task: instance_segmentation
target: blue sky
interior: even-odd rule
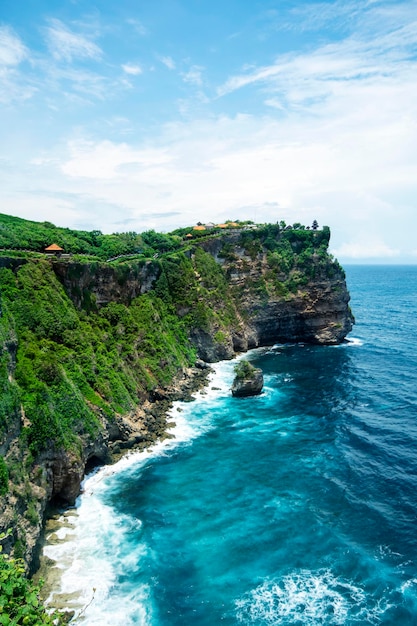
[[[315,219],[332,227],[331,251],[343,262],[417,262],[417,1],[353,0],[318,2],[295,0],[105,0],[96,3],[79,0],[19,2],[2,0],[0,8],[0,212],[69,227],[108,232],[155,230],[166,231],[197,222],[243,219],[310,223]]]

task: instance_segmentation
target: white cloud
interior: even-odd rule
[[[25,78],[20,67],[21,63],[26,60],[30,60],[30,52],[16,33],[8,26],[0,26],[0,104],[8,104],[26,100],[33,96],[37,89],[32,80]]]
[[[333,254],[339,258],[355,260],[364,259],[382,259],[380,258],[392,259],[398,257],[400,253],[399,249],[394,249],[377,236],[376,236],[371,232],[358,235],[357,238],[348,242],[344,243],[339,247],[333,250]]]
[[[142,36],[146,36],[148,32],[146,28],[141,21],[137,19],[132,18],[127,20],[127,23],[131,25],[135,30],[136,32]]]
[[[202,77],[202,72],[203,68],[199,66],[193,65],[189,71],[181,74],[184,82],[198,86],[201,86],[203,82]]]
[[[414,2],[408,5],[409,13],[404,17],[402,8],[400,15],[387,13],[383,21],[376,7],[374,12],[368,11],[368,19],[362,14],[363,23],[361,28],[366,32],[366,36],[362,36],[360,31],[338,42],[327,44],[306,52],[289,53],[279,56],[273,64],[242,72],[228,78],[217,90],[218,96],[224,96],[234,91],[251,86],[261,88],[269,94],[286,103],[289,110],[294,106],[305,105],[310,107],[312,100],[324,101],[339,91],[345,85],[355,85],[368,84],[373,81],[397,80],[400,74],[411,70],[415,63],[415,47],[417,43],[417,21],[412,19]],[[394,26],[390,20],[394,20]]]
[[[163,57],[159,57],[160,62],[165,65],[168,69],[173,70],[176,68],[176,65],[174,60],[169,56],[161,56]]]
[[[102,55],[102,51],[96,44],[80,34],[73,32],[59,20],[55,19],[50,19],[50,26],[46,27],[47,42],[48,46],[54,58],[58,60],[64,60],[69,62],[76,58],[80,58],[99,59]]]
[[[140,65],[127,63],[122,65],[122,68],[124,72],[130,75],[138,75],[142,74],[143,71]]]
[[[103,100],[108,97],[109,89],[109,81],[106,77],[86,69],[76,69],[72,66],[50,66],[47,71],[47,77],[48,87],[52,87],[54,91],[58,91],[60,96],[64,95],[67,101],[78,102],[78,104],[85,104],[90,101],[88,97],[92,96],[95,98]]]
[[[95,197],[125,206],[126,211],[137,212],[139,206],[155,212],[180,211],[182,223],[192,223],[196,217],[216,219],[242,216],[260,221],[281,219],[311,223],[314,218],[334,228],[332,242],[338,251],[348,238],[358,246],[355,236],[359,226],[373,232],[384,242],[387,225],[403,218],[409,221],[406,206],[417,191],[415,176],[417,158],[404,150],[407,142],[412,147],[417,140],[417,130],[411,120],[400,129],[388,129],[373,124],[372,111],[343,130],[330,121],[326,128],[321,121],[277,120],[244,115],[168,125],[145,147],[107,141],[73,142],[70,146],[70,156],[62,165],[62,172],[71,178],[71,189],[79,188]],[[373,244],[373,253],[393,254],[394,244],[385,249],[378,239]],[[395,190],[406,181],[409,187],[409,195],[400,200]],[[354,254],[356,249],[344,247],[342,254]]]
[[[120,141],[120,132],[102,115],[97,126],[78,127],[72,136],[77,138],[49,152],[46,160],[32,152],[35,173],[15,180],[15,187],[21,189],[20,180],[31,181],[32,189],[9,198],[2,207],[29,207],[34,197],[49,197],[47,218],[40,202],[37,219],[48,219],[51,206],[67,207],[66,216],[75,215],[67,225],[79,224],[87,206],[91,224],[107,233],[116,230],[121,223],[130,223],[132,229],[160,228],[165,230],[197,221],[246,218],[258,221],[299,221],[310,225],[313,219],[332,228],[331,244],[339,258],[362,259],[386,258],[396,260],[415,248],[417,172],[417,63],[412,49],[417,42],[417,31],[411,13],[402,20],[396,12],[390,29],[386,17],[373,15],[374,31],[370,21],[372,3],[377,8],[381,3],[369,2],[366,20],[355,34],[333,44],[320,45],[305,52],[282,55],[272,65],[247,69],[223,82],[215,107],[207,116],[208,102],[198,108],[197,98],[180,102],[187,121],[150,127],[147,138],[137,134],[139,125],[134,117],[123,121],[129,140]],[[91,73],[54,65],[47,78],[70,99],[93,92],[106,105],[106,96],[111,90],[111,80]],[[260,105],[255,114],[215,114],[231,103],[255,111],[256,101]],[[200,66],[179,77],[198,86],[202,79]],[[228,98],[227,94],[246,86],[251,98]],[[171,71],[177,66],[170,56],[158,59]],[[140,66],[129,62],[123,68],[128,81],[130,70]],[[11,188],[10,176],[3,176],[0,187]],[[196,119],[196,108],[203,116]],[[114,122],[113,112],[106,118]]]
[[[0,26],[0,66],[15,66],[22,62],[28,55],[28,51],[22,41],[14,31],[9,26]]]
[[[82,140],[69,143],[70,159],[62,165],[62,171],[70,177],[96,179],[94,180],[111,179],[117,179],[121,180],[132,179],[139,173],[144,170],[165,164],[170,160],[164,150],[148,149],[135,149],[124,143],[117,144],[109,141],[104,141],[97,143]]]
[[[334,0],[331,2],[315,2],[304,5],[296,6],[290,10],[290,17],[295,18],[290,22],[276,23],[276,27],[280,29],[300,30],[302,31],[319,30],[330,25],[337,28],[345,30],[348,25],[352,25],[357,20],[359,16],[363,18],[363,14],[375,3],[371,2],[341,0]]]

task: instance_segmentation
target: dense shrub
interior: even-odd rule
[[[48,614],[40,601],[40,588],[25,577],[25,570],[23,560],[16,558],[12,558],[1,553],[1,545],[0,548],[0,624],[3,626],[41,626],[45,625],[50,626],[54,624],[58,626],[64,623],[58,613]],[[4,539],[6,535],[2,534],[0,537],[0,541]]]
[[[7,465],[2,456],[0,456],[0,496],[4,496],[8,491],[9,486],[8,481],[9,483],[9,475]]]
[[[243,380],[249,378],[254,374],[255,368],[250,362],[245,359],[241,359],[234,367],[235,378],[238,380]]]

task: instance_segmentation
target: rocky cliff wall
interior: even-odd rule
[[[129,265],[111,265],[103,263],[75,263],[68,261],[61,261],[57,259],[52,259],[53,268],[57,276],[64,286],[68,294],[78,308],[93,308],[97,306],[102,306],[111,302],[121,302],[127,305],[135,298],[151,290],[160,273],[160,268],[158,263],[149,260],[145,262]]]
[[[191,337],[198,348],[200,357],[210,362],[232,357],[235,353],[278,342],[300,342],[329,345],[341,343],[351,330],[354,319],[349,306],[350,296],[347,289],[343,268],[329,257],[312,254],[304,273],[299,268],[289,272],[276,267],[273,256],[264,248],[255,254],[250,254],[239,242],[239,234],[235,233],[224,238],[205,242],[201,245],[220,265],[227,279],[236,312],[236,318],[219,346],[214,340],[214,333],[195,329]],[[225,256],[224,250],[226,246],[228,251]]]
[[[252,348],[277,342],[302,342],[322,344],[336,344],[342,342],[352,328],[353,317],[349,307],[350,297],[346,286],[344,270],[328,256],[310,255],[307,274],[303,269],[287,270],[277,269],[271,261],[271,256],[263,246],[256,254],[251,253],[240,243],[241,235],[238,231],[221,237],[216,237],[197,243],[186,252],[198,283],[204,284],[194,261],[196,249],[201,248],[215,260],[225,277],[228,285],[228,296],[234,309],[234,319],[225,324],[215,322],[203,328],[197,324],[190,324],[189,337],[196,347],[200,358],[208,362],[232,358],[235,354]],[[130,303],[134,298],[155,288],[161,273],[161,262],[155,260],[138,265],[132,264],[115,268],[104,264],[87,265],[53,261],[53,269],[77,307],[102,306],[110,302]],[[178,315],[184,316],[191,308],[180,302],[176,307]],[[201,305],[216,308],[216,303],[207,302],[200,298]],[[284,285],[292,281],[289,288]],[[217,339],[220,331],[222,340]]]
[[[34,458],[28,446],[25,430],[29,425],[22,405],[16,403],[14,411],[9,411],[7,427],[0,435],[0,454],[8,468],[8,491],[0,495],[0,532],[13,531],[2,544],[5,552],[12,552],[26,562],[29,572],[36,572],[41,545],[43,525],[51,505],[73,505],[80,492],[81,483],[88,468],[113,462],[126,450],[131,448],[144,449],[157,440],[166,437],[167,420],[165,415],[173,400],[191,399],[191,395],[205,383],[209,370],[201,363],[195,367],[180,371],[170,386],[164,389],[155,389],[148,399],[127,415],[119,415],[113,420],[100,413],[101,428],[94,438],[88,434],[81,435],[77,449],[65,449],[51,444]],[[0,352],[9,359],[8,378],[10,384],[14,384],[16,345],[15,338],[10,338],[0,346]]]
[[[33,458],[23,435],[29,426],[23,406],[18,406],[8,416],[8,423],[0,438],[0,453],[9,466],[9,490],[1,499],[0,531],[12,527],[15,551],[33,564],[39,544],[40,534],[48,503],[57,498],[71,504],[78,494],[85,469],[90,465],[109,462],[131,446],[145,447],[166,433],[166,410],[172,400],[185,398],[206,379],[207,373],[204,363],[233,358],[235,354],[259,346],[282,342],[299,342],[334,344],[342,342],[352,327],[353,319],[349,306],[349,296],[342,268],[327,255],[319,238],[315,247],[305,251],[298,240],[286,242],[282,253],[275,241],[244,237],[237,232],[194,243],[179,255],[163,256],[151,261],[121,265],[74,263],[68,260],[50,259],[54,272],[75,306],[88,314],[112,303],[127,305],[154,291],[182,321],[201,361],[193,368],[179,367],[175,379],[171,383],[152,387],[141,393],[139,405],[126,414],[116,413],[111,417],[97,405],[94,409],[100,424],[98,433],[79,432],[78,447],[66,449],[52,443]],[[2,337],[1,352],[5,358],[4,384],[14,385],[17,347],[17,337],[10,328]],[[120,325],[112,316],[111,323],[117,325],[117,333],[127,332],[128,318]],[[135,358],[140,354],[142,338],[133,337]],[[3,265],[18,273],[21,263],[14,261]],[[308,239],[314,243],[314,233]],[[154,317],[156,325],[162,320]],[[55,370],[45,371],[50,376]]]

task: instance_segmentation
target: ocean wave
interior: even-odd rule
[[[380,624],[380,618],[390,606],[387,600],[374,601],[368,597],[364,590],[351,582],[336,577],[328,570],[311,571],[302,570],[287,575],[277,580],[267,580],[236,601],[236,615],[238,623],[255,626],[286,626],[291,623],[300,626],[339,626],[347,624]]]
[[[196,393],[193,403],[177,401],[168,413],[168,420],[175,423],[167,431],[171,437],[155,443],[146,451],[130,451],[115,464],[96,469],[85,478],[81,486],[81,494],[76,501],[76,508],[65,512],[58,520],[60,527],[47,534],[43,555],[52,562],[46,577],[47,586],[53,588],[45,602],[52,607],[65,607],[75,611],[75,622],[90,626],[110,624],[114,626],[118,624],[149,624],[151,602],[148,590],[144,584],[140,589],[128,590],[120,588],[121,597],[115,592],[116,582],[138,566],[146,548],[141,542],[139,534],[141,521],[125,515],[116,514],[113,508],[105,503],[103,496],[110,490],[115,477],[132,475],[154,458],[165,455],[180,445],[191,441],[209,430],[212,426],[212,419],[207,407],[230,394],[234,362],[221,362],[214,365],[206,388]],[[111,616],[111,621],[106,621],[106,614]]]
[[[364,344],[363,340],[359,338],[355,337],[350,337],[346,339],[346,341],[342,344],[339,345],[345,346],[356,347],[363,346]]]

